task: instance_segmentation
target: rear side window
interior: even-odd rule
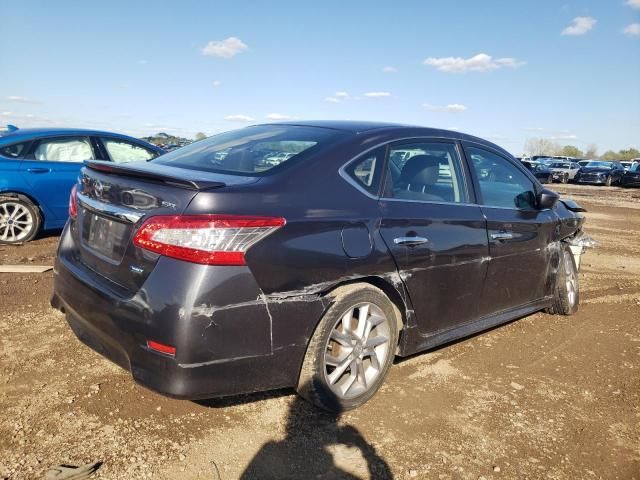
[[[369,193],[373,195],[377,195],[379,191],[380,179],[382,175],[384,162],[385,148],[381,147],[365,154],[360,158],[349,164],[345,170],[348,175],[353,179],[355,184]]]
[[[81,162],[87,160],[91,160],[95,159],[90,141],[87,137],[65,137],[61,138],[54,138],[41,140],[38,144],[33,154],[35,160],[48,161],[73,162]]]
[[[387,177],[385,188],[385,197],[390,198],[409,200],[459,203],[468,201],[462,178],[460,159],[454,144],[437,142],[417,142],[417,143],[392,146],[389,151],[389,157]]]
[[[498,155],[483,149],[472,147],[466,147],[467,153],[471,160],[470,164],[475,171],[479,184],[482,197],[482,204],[487,206],[518,209],[535,209],[535,191],[534,184],[527,176],[508,160]]]
[[[18,143],[0,148],[0,155],[10,158],[21,158],[24,154],[26,150],[26,146],[28,145],[28,141],[23,143]]]
[[[345,132],[323,128],[283,125],[265,125],[245,128],[217,135],[194,143],[164,155],[153,161],[162,164],[196,170],[254,176],[261,175],[276,167],[303,159],[323,146],[328,145],[345,136]]]
[[[111,159],[114,163],[122,163],[138,161],[147,161],[158,156],[153,152],[140,146],[124,140],[103,137],[101,140]]]

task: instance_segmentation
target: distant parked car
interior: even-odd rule
[[[160,148],[135,138],[108,132],[72,129],[19,129],[0,136],[0,244],[19,244],[32,240],[41,228],[45,230],[62,228],[67,220],[69,192],[76,181],[85,160],[103,160],[117,163],[150,160],[165,152]]]
[[[553,183],[553,173],[544,163],[538,162],[522,161],[521,163],[542,183]]]
[[[624,169],[620,162],[612,161],[589,161],[586,165],[580,168],[574,179],[578,183],[598,184],[603,185],[610,186],[614,184],[620,184],[624,173]]]
[[[620,163],[623,167],[626,173],[633,165],[635,163],[632,161],[620,161]]]
[[[625,172],[620,182],[621,186],[628,187],[640,187],[640,162],[634,162],[629,170]]]
[[[551,170],[553,176],[553,180],[561,183],[567,183],[573,180],[581,167],[577,163],[573,162],[554,162],[547,165]]]

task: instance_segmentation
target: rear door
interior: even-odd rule
[[[473,204],[469,189],[468,172],[461,161],[459,147],[455,142],[418,139],[390,145],[384,191],[380,203],[382,217],[380,232],[395,260],[402,278],[409,292],[421,334],[426,335],[446,330],[477,319],[487,265],[488,250],[485,221],[480,207]]]
[[[479,202],[487,222],[490,260],[482,298],[482,304],[480,312],[483,316],[522,306],[545,297],[548,291],[547,274],[551,252],[547,247],[555,240],[557,220],[552,210],[537,210],[536,205],[536,196],[539,188],[515,162],[497,152],[474,144],[463,143],[465,151],[474,179]]]
[[[48,210],[59,223],[63,223],[67,217],[69,194],[72,186],[77,180],[83,161],[96,159],[92,143],[88,136],[57,136],[35,140],[20,166],[21,173],[25,181],[38,195],[41,202],[45,204]]]

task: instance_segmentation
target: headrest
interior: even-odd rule
[[[439,175],[440,158],[433,155],[421,154],[412,157],[408,160],[402,169],[399,181],[400,184],[423,185],[430,185],[435,183]]]

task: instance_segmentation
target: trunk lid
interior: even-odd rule
[[[104,162],[88,162],[81,172],[77,188],[78,210],[74,235],[79,248],[78,259],[83,265],[129,292],[135,292],[140,288],[157,263],[159,255],[136,247],[133,243],[134,234],[148,217],[158,215],[181,215],[199,191],[222,190],[230,186],[236,186],[256,182],[257,178],[194,171],[150,163],[135,163],[120,165]]]

